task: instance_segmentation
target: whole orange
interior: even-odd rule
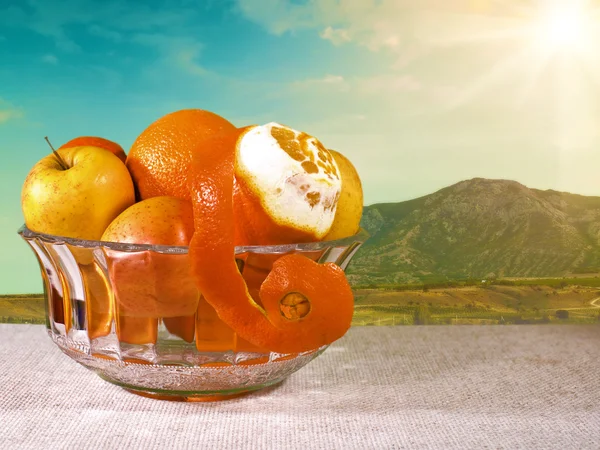
[[[107,139],[99,137],[91,136],[82,136],[73,139],[62,145],[60,149],[64,148],[68,148],[82,146],[89,146],[98,147],[107,150],[116,155],[120,159],[124,162],[126,161],[126,155],[122,147],[117,143]]]
[[[195,109],[185,109],[168,114],[155,121],[140,134],[133,144],[127,157],[126,164],[132,176],[141,200],[158,196],[172,196],[189,200],[190,196],[188,184],[188,175],[193,153],[199,149],[208,138],[223,132],[235,130],[235,126],[221,116],[205,110]]]

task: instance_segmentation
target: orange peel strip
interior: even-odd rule
[[[233,195],[235,146],[245,129],[241,129],[234,133],[222,134],[214,137],[195,152],[190,175],[190,186],[194,211],[195,232],[189,246],[190,259],[196,282],[205,299],[213,306],[221,320],[231,327],[239,336],[253,344],[278,353],[296,353],[313,350],[331,343],[343,336],[350,326],[353,312],[353,294],[342,269],[332,263],[319,264],[299,254],[284,255],[275,262],[271,271],[261,286],[260,298],[264,308],[253,300],[235,261]],[[298,319],[292,320],[284,318],[280,304],[282,299],[289,293],[299,293],[311,302],[309,313]]]

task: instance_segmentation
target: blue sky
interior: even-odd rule
[[[0,121],[2,213],[0,227],[4,249],[0,257],[0,293],[38,292],[42,289],[34,256],[15,233],[22,222],[20,188],[30,168],[49,151],[43,139],[47,135],[56,146],[79,135],[96,135],[115,140],[127,150],[144,127],[165,113],[184,108],[203,108],[220,114],[239,126],[277,121],[318,136],[326,146],[343,152],[355,163],[363,180],[366,203],[408,200],[470,177],[514,179],[531,187],[600,196],[600,101],[600,41],[594,27],[577,20],[598,15],[587,2],[450,0],[233,0],[186,1],[4,0],[0,5]],[[573,4],[579,5],[570,28],[552,15],[550,5],[569,15]]]

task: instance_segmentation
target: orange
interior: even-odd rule
[[[161,117],[145,129],[134,142],[129,152],[126,163],[142,200],[157,196],[171,196],[189,200],[188,171],[194,151],[201,148],[204,142],[208,137],[226,131],[232,131],[236,127],[222,117],[209,111],[197,109],[186,109],[177,111]]]
[[[122,147],[117,143],[104,138],[99,137],[87,136],[82,136],[73,139],[62,145],[59,149],[66,148],[81,146],[89,146],[98,147],[107,150],[116,155],[120,159],[124,162],[126,161],[126,155]]]
[[[342,269],[333,263],[319,264],[299,254],[284,255],[273,263],[273,268],[260,287],[260,304],[253,299],[235,261],[234,238],[235,234],[233,196],[235,149],[244,131],[239,130],[214,137],[195,152],[190,171],[190,183],[194,213],[194,233],[189,248],[189,254],[196,283],[204,298],[216,311],[220,319],[228,325],[242,338],[254,345],[281,353],[295,353],[317,349],[342,337],[350,326],[353,309],[353,294]]]

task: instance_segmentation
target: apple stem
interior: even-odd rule
[[[58,161],[63,170],[68,170],[69,167],[68,166],[57,151],[54,148],[50,142],[47,136],[46,135],[45,139]]]

